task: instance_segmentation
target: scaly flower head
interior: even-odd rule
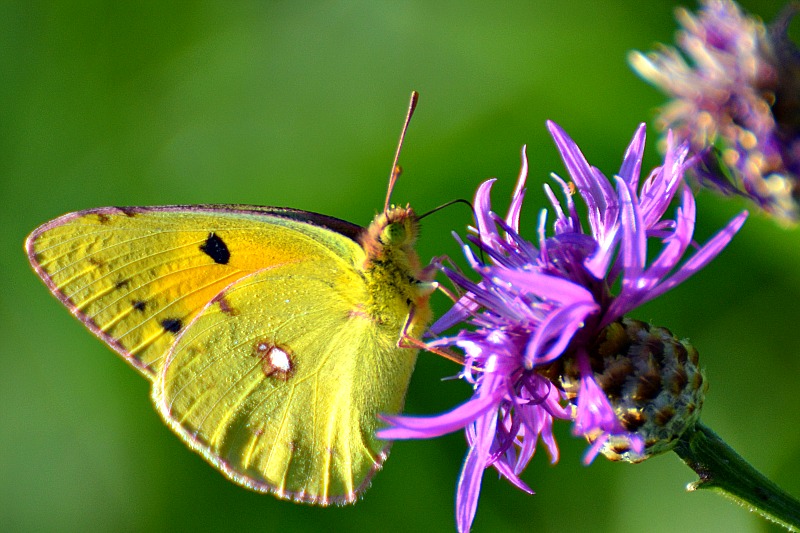
[[[658,122],[662,129],[671,129],[680,140],[689,140],[693,153],[698,155],[693,173],[701,184],[712,186],[726,193],[746,195],[764,209],[784,221],[797,221],[800,216],[800,86],[800,52],[787,35],[789,22],[800,4],[791,4],[769,28],[757,19],[744,14],[732,0],[704,0],[697,16],[684,9],[678,10],[677,17],[683,28],[678,34],[677,43],[681,52],[668,46],[647,54],[632,52],[629,60],[635,72],[673,98],[662,110]]]
[[[527,164],[523,149],[523,165],[508,213],[503,219],[491,210],[490,192],[494,179],[481,184],[475,198],[476,224],[463,247],[469,263],[480,278],[477,282],[450,268],[442,268],[464,295],[432,328],[436,335],[465,322],[469,328],[428,343],[431,348],[459,348],[465,355],[461,377],[473,387],[473,397],[451,411],[434,417],[386,416],[389,427],[378,432],[385,439],[432,438],[464,427],[469,447],[457,489],[457,522],[460,531],[468,530],[475,514],[483,471],[490,466],[523,491],[533,492],[519,477],[534,454],[540,438],[554,463],[559,453],[551,428],[556,420],[572,420],[574,433],[592,442],[584,461],[588,463],[600,452],[614,459],[638,461],[666,449],[698,417],[704,386],[695,351],[664,330],[622,317],[629,311],[669,290],[703,267],[724,248],[747,216],[743,212],[681,265],[681,260],[692,242],[695,219],[694,198],[683,180],[687,147],[675,145],[670,135],[664,163],[639,184],[646,129],[640,126],[628,148],[618,174],[610,180],[589,164],[576,145],[558,125],[547,123],[571,178],[571,184],[553,175],[563,194],[563,201],[545,184],[555,217],[551,236],[546,234],[546,210],[540,218],[537,246],[519,235],[519,214],[525,191]],[[588,228],[578,215],[574,202],[575,190],[588,209]],[[654,237],[662,243],[660,252],[648,262],[648,240]],[[674,218],[663,217],[675,195],[681,199]],[[479,259],[470,244],[478,249],[486,260]]]

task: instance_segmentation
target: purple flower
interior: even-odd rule
[[[661,111],[658,122],[662,129],[672,129],[679,140],[689,140],[693,153],[698,155],[693,171],[700,184],[712,186],[723,192],[745,195],[781,220],[797,221],[800,216],[800,83],[800,52],[787,35],[788,25],[800,4],[791,4],[769,28],[759,20],[745,15],[732,0],[703,0],[700,12],[696,16],[683,9],[678,10],[677,17],[683,28],[676,39],[681,52],[668,46],[644,55],[638,52],[631,53],[629,60],[635,72],[673,98]]]
[[[615,450],[630,460],[640,460],[652,444],[631,429],[630,421],[619,415],[600,382],[608,381],[594,370],[598,338],[613,339],[625,313],[672,288],[703,267],[724,248],[743,223],[747,213],[740,215],[678,267],[692,240],[695,218],[694,198],[683,180],[687,147],[675,145],[670,135],[664,163],[639,184],[645,129],[640,126],[626,152],[619,173],[610,180],[588,163],[574,142],[554,123],[547,124],[568,170],[571,184],[553,175],[563,194],[563,201],[545,184],[555,217],[552,235],[546,236],[547,211],[543,212],[538,225],[538,246],[519,236],[519,218],[528,168],[523,148],[522,168],[508,213],[503,219],[491,211],[490,192],[494,179],[481,184],[475,198],[476,226],[466,238],[487,260],[482,261],[469,244],[463,246],[468,262],[480,278],[477,282],[450,268],[442,268],[464,295],[432,328],[435,335],[462,323],[470,328],[429,342],[430,348],[457,348],[465,353],[461,377],[473,387],[473,397],[446,414],[428,417],[400,416],[384,417],[391,426],[378,432],[382,439],[432,438],[464,427],[469,447],[458,485],[456,506],[458,530],[468,531],[475,514],[483,471],[491,466],[518,488],[533,492],[519,477],[534,454],[540,438],[552,461],[558,461],[558,449],[551,430],[555,420],[572,420],[574,433],[593,442],[584,460],[588,463],[611,441]],[[574,200],[576,190],[588,209],[588,229],[578,215]],[[647,243],[653,237],[662,243],[660,252],[648,262]],[[673,219],[662,217],[676,194],[681,200]],[[696,357],[677,347],[678,356],[696,361]]]

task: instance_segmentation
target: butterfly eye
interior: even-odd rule
[[[389,224],[381,231],[380,240],[384,245],[402,245],[406,240],[408,233],[406,228],[402,221]]]

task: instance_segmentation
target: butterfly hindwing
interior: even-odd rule
[[[351,502],[385,460],[387,443],[375,439],[379,413],[399,412],[417,353],[396,346],[404,315],[394,324],[379,324],[359,310],[369,298],[368,289],[360,272],[334,253],[319,245],[306,264],[278,266],[244,277],[222,292],[188,325],[175,344],[153,390],[154,400],[163,417],[184,440],[233,480],[255,490],[273,492],[282,497],[320,504]],[[364,257],[360,248],[352,252],[360,262]]]
[[[150,379],[157,373],[167,352],[179,333],[214,296],[236,280],[265,267],[297,261],[308,251],[294,243],[314,238],[317,231],[334,232],[291,220],[301,211],[245,206],[168,206],[152,208],[100,208],[65,215],[38,228],[29,236],[26,246],[31,263],[50,289],[86,326]],[[341,225],[341,232],[357,233],[357,226],[319,215],[303,214]]]

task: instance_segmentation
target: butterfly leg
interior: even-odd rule
[[[455,264],[446,254],[442,256],[434,257],[431,261],[431,263],[422,270],[420,274],[420,279],[429,280],[433,280],[436,273],[442,270],[442,265],[446,263],[452,268],[461,273],[460,269]],[[462,297],[438,283],[435,288],[444,293],[446,297],[455,303]]]
[[[437,347],[431,346],[412,336],[408,332],[411,326],[414,316],[415,308],[412,304],[399,340],[397,346],[401,348],[411,348],[429,351],[463,366],[464,362],[463,357],[458,354]]]
[[[441,270],[441,266],[444,260],[450,260],[445,255],[440,257],[433,257],[430,263],[420,271],[419,275],[419,279],[423,281],[432,281],[435,277],[437,273]]]

